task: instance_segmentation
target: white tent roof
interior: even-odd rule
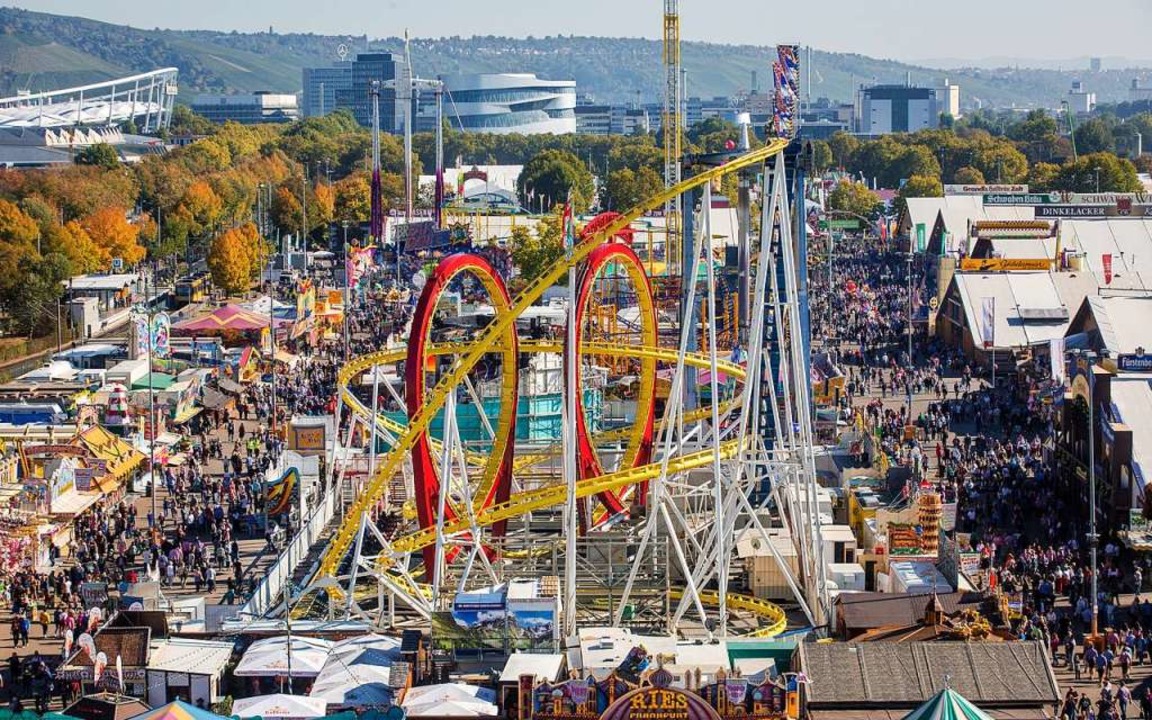
[[[986,273],[970,272],[957,274],[954,280],[959,291],[968,325],[977,344],[981,343],[983,336],[983,299],[987,297],[995,298],[995,319],[994,343],[996,348],[1012,348],[1043,344],[1054,338],[1064,336],[1075,308],[1067,306],[1049,272],[1024,272]],[[1051,321],[1025,321],[1024,314],[1030,311],[1055,313]]]
[[[1111,398],[1120,419],[1132,432],[1132,464],[1135,477],[1135,486],[1132,491],[1134,501],[1143,495],[1148,476],[1146,473],[1152,473],[1152,388],[1149,384],[1147,376],[1143,374],[1121,374],[1111,379]]]
[[[409,717],[495,717],[499,711],[495,703],[495,694],[492,690],[461,683],[447,683],[436,685],[413,687],[407,691],[401,705]]]
[[[399,678],[392,678],[393,664],[400,661],[399,639],[370,634],[337,643],[313,684],[310,696],[331,705],[342,706],[380,706],[392,704]],[[407,675],[407,666],[403,664],[403,673]]]
[[[1086,268],[1096,276],[1098,285],[1106,286],[1103,268],[1103,255],[1112,255],[1113,280],[1109,287],[1113,289],[1152,289],[1152,219],[1127,218],[1088,220],[1061,220],[1061,234],[1064,248],[1078,251],[1083,254]]]
[[[539,680],[554,682],[560,679],[560,673],[564,660],[564,654],[542,654],[517,652],[509,657],[500,675],[499,682],[504,683],[517,682],[520,676],[524,674],[532,674]]]
[[[301,719],[324,717],[327,711],[325,701],[310,697],[281,694],[272,694],[245,698],[235,699],[231,714],[241,718],[284,718]]]
[[[234,647],[233,643],[227,642],[181,638],[172,638],[152,644],[148,669],[175,672],[213,675],[221,673],[230,660]]]
[[[290,653],[288,637],[278,636],[257,641],[250,646],[234,670],[235,676],[254,677],[285,675],[289,673],[289,658],[291,662],[290,675],[293,677],[316,677],[327,660],[333,643],[315,638],[296,636],[291,638]]]
[[[1105,348],[1113,354],[1135,353],[1137,348],[1152,349],[1152,324],[1147,321],[1152,315],[1152,297],[1132,297],[1120,296],[1112,297],[1090,296],[1088,300]]]

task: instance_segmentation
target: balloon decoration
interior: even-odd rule
[[[107,655],[103,652],[98,652],[94,660],[93,677],[93,684],[99,684],[107,665],[108,661]]]
[[[85,632],[80,635],[76,641],[79,648],[84,651],[92,662],[95,662],[96,656],[96,649],[93,636],[89,632]]]

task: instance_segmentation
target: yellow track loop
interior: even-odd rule
[[[495,346],[520,315],[567,273],[568,269],[579,264],[597,247],[606,242],[647,212],[663,207],[665,203],[686,192],[739,170],[759,165],[783,151],[788,144],[788,140],[774,140],[764,147],[741,156],[722,166],[707,170],[648,199],[577,245],[518,295],[510,311],[496,316],[480,336],[474,339],[452,367],[430,391],[424,404],[410,420],[392,450],[384,456],[376,473],[348,510],[344,521],[328,545],[317,572],[318,577],[334,577],[357,535],[363,516],[385,492],[392,478],[413,448],[420,434],[426,431],[450,392],[454,391],[474,365]],[[578,483],[579,492],[585,497],[642,480],[645,472],[653,472],[649,465],[622,473],[616,473]],[[351,377],[380,362],[371,358],[384,355],[379,353],[352,360],[339,374],[341,385],[346,385]],[[521,507],[519,497],[515,503],[490,508],[484,514],[489,522],[512,517],[531,508]],[[416,549],[431,543],[436,531],[421,530],[397,541],[396,546]],[[700,467],[711,462],[712,451],[670,459],[669,471],[688,469],[687,459],[696,456]],[[561,488],[545,488],[552,504],[563,502],[565,490]],[[731,455],[737,449],[726,443],[724,450]],[[413,541],[415,537],[425,538],[419,543]],[[518,511],[506,515],[514,507]],[[653,471],[659,473],[659,463]]]
[[[773,637],[783,632],[787,625],[787,617],[781,608],[774,604],[756,597],[739,594],[727,593],[726,602],[729,609],[748,612],[767,621],[767,625],[742,636],[745,637]],[[702,604],[710,606],[719,606],[719,596],[716,591],[705,590],[698,593]],[[681,589],[675,589],[670,592],[670,599],[675,600],[680,600],[684,593]]]
[[[567,486],[555,485],[517,494],[515,498],[504,503],[490,506],[477,513],[476,523],[482,527],[544,509],[563,504],[567,496]],[[661,463],[657,462],[635,468],[625,469],[587,480],[577,484],[577,498],[582,499],[605,492],[618,490],[632,484],[654,479],[661,474]],[[391,544],[393,554],[398,555],[413,552],[434,544],[436,540],[436,527],[419,530],[399,538]],[[711,448],[669,459],[668,473],[678,473],[707,466],[712,462],[715,453]],[[459,518],[443,526],[446,535],[469,531],[472,526],[468,518]],[[733,457],[739,450],[737,441],[728,441],[720,445],[720,456],[725,459]]]

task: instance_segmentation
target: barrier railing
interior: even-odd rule
[[[336,514],[340,504],[340,491],[333,484],[327,488],[323,497],[314,506],[302,524],[300,530],[286,546],[275,563],[271,567],[252,595],[237,611],[236,616],[243,619],[260,619],[277,604],[281,594],[301,564],[307,560],[310,548],[321,536]],[[269,477],[278,477],[283,469],[278,467]]]

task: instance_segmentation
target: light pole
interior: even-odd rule
[[[1094,170],[1095,178],[1095,183],[1096,193],[1099,194],[1100,192],[1100,168],[1096,167]]]
[[[907,297],[908,353],[908,361],[909,373],[911,373],[913,364],[913,314],[912,291],[913,245],[913,237],[909,235],[909,248],[907,256]],[[905,378],[907,393],[907,421],[910,426],[912,422],[912,389],[911,376]]]

